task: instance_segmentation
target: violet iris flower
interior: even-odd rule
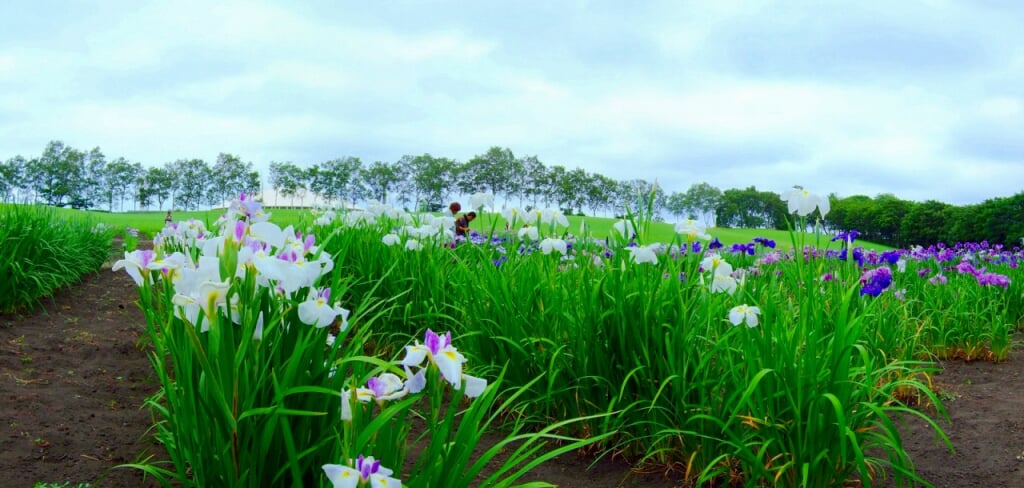
[[[847,242],[851,242],[855,241],[860,234],[860,232],[856,230],[851,230],[847,232],[842,232],[834,236],[831,240],[831,242],[842,241]]]
[[[361,454],[352,466],[336,464],[326,464],[321,467],[334,488],[354,488],[367,485],[378,487],[384,486],[398,488],[402,487],[402,481],[392,477],[393,470],[381,466],[381,463],[371,456],[365,457]],[[352,464],[351,458],[348,463]]]
[[[1007,290],[1011,281],[1007,276],[994,273],[983,273],[978,275],[977,276],[977,280],[980,286],[1000,286]]]
[[[862,295],[869,295],[875,297],[879,296],[882,292],[890,286],[892,282],[892,277],[891,270],[887,267],[879,267],[866,272],[860,279],[862,286],[860,293]]]
[[[754,242],[763,246],[767,248],[776,248],[776,242],[770,239],[761,237],[757,237],[753,239]]]

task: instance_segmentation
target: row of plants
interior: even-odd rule
[[[323,251],[315,235],[270,223],[260,204],[242,197],[211,230],[197,220],[172,223],[154,239],[154,250],[132,249],[113,268],[126,271],[139,286],[140,305],[145,313],[153,367],[162,388],[146,402],[156,416],[155,437],[167,450],[169,461],[149,460],[128,466],[141,469],[165,486],[422,486],[509,486],[539,462],[603,439],[576,440],[557,432],[574,419],[534,430],[524,421],[508,421],[505,415],[526,409],[529,385],[509,388],[499,370],[488,370],[489,376],[473,376],[450,336],[428,329],[434,322],[424,317],[422,339],[401,349],[374,347],[374,343],[408,343],[409,335],[394,340],[382,332],[382,323],[401,302],[402,297],[367,296],[356,304],[349,293],[354,283],[367,281],[347,274],[334,265],[337,258]],[[498,443],[479,453],[475,448],[485,433],[504,432]],[[410,449],[419,453],[407,463]],[[423,426],[411,433],[413,422]]]
[[[697,221],[677,224],[678,238],[668,244],[644,241],[646,218],[642,211],[619,223],[618,239],[592,239],[583,228],[575,239],[564,240],[565,226],[556,210],[527,213],[506,208],[507,231],[491,228],[454,245],[443,218],[407,214],[382,206],[319,220],[318,232],[333,235],[326,248],[350,276],[372,277],[350,291],[355,297],[403,296],[403,304],[381,323],[398,336],[412,334],[419,319],[430,317],[456,334],[467,357],[484,358],[493,365],[516,364],[505,376],[507,382],[523,386],[539,375],[546,380],[532,384],[532,413],[538,422],[609,414],[574,425],[571,435],[611,434],[599,451],[676,469],[695,484],[740,480],[746,485],[839,486],[857,477],[867,484],[889,474],[900,483],[918,480],[890,418],[894,412],[920,416],[945,438],[933,418],[907,406],[907,399],[924,400],[940,418],[943,405],[928,386],[935,356],[1004,359],[1021,314],[1020,292],[1012,286],[1021,252],[983,245],[876,252],[859,248],[852,234],[809,239],[794,233],[787,253],[767,239],[717,249]],[[807,228],[806,216],[817,208],[811,194],[790,195],[797,229]],[[480,213],[488,209],[487,199],[474,205]]]
[[[23,205],[0,205],[0,275],[0,313],[31,309],[38,304],[40,299],[51,296],[54,291],[80,280],[84,274],[96,272],[109,257],[115,229],[98,223],[92,219],[80,216],[57,215],[57,211],[51,207]]]
[[[725,248],[692,219],[678,223],[671,243],[649,242],[651,206],[628,212],[611,237],[595,238],[585,226],[566,240],[568,220],[556,210],[503,211],[504,229],[495,224],[465,239],[452,236],[453,219],[373,205],[366,211],[322,214],[304,231],[272,225],[258,203],[242,198],[210,231],[198,221],[173,223],[156,238],[154,250],[132,250],[114,267],[126,269],[139,285],[161,391],[149,401],[157,419],[157,437],[169,449],[170,465],[138,465],[163,482],[191,486],[335,485],[506,486],[550,456],[579,448],[673,469],[693,484],[840,486],[855,478],[868,485],[889,474],[900,484],[918,480],[890,417],[900,412],[921,417],[945,438],[933,418],[909,407],[908,398],[924,399],[940,417],[942,404],[927,384],[936,354],[1003,359],[1021,311],[1015,280],[1018,253],[985,247],[873,252],[857,248],[854,236],[808,238],[795,232],[785,253],[767,238]],[[787,194],[796,229],[808,229],[807,215],[826,212],[812,194]],[[475,449],[485,431],[501,433],[494,447]],[[470,203],[482,215],[494,204],[485,194]],[[514,453],[489,471],[486,463],[508,449]]]

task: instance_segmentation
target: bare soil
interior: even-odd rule
[[[136,304],[136,287],[126,274],[104,270],[46,300],[40,309],[27,315],[0,314],[0,488],[32,487],[36,483],[91,483],[93,487],[135,487],[147,485],[140,471],[114,467],[161,450],[146,435],[152,421],[147,409],[142,407],[144,399],[158,389],[144,348],[138,345],[145,321]],[[945,400],[952,422],[941,424],[957,449],[952,454],[920,419],[898,419],[906,446],[920,475],[938,487],[1024,487],[1024,356],[1015,352],[1006,363],[995,364],[983,362],[942,362],[943,372],[932,379]],[[526,480],[545,480],[563,487],[674,487],[682,483],[657,474],[633,474],[625,463],[610,459],[594,461],[571,453],[535,469]]]

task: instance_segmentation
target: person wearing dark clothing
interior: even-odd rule
[[[469,229],[470,222],[476,218],[476,213],[471,211],[456,220],[455,225],[455,232],[456,236],[461,236],[465,237]]]

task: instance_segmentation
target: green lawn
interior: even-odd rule
[[[718,239],[727,246],[737,243],[748,243],[758,236],[776,241],[779,250],[792,248],[790,232],[771,229],[751,229],[719,228],[707,228],[707,234]],[[592,235],[599,238],[607,236],[613,232],[612,227],[617,220],[612,218],[568,216],[569,226],[564,230],[575,235],[579,235],[582,221],[586,220],[586,225]],[[655,242],[670,243],[675,236],[674,223],[652,222],[645,242],[651,243]],[[472,223],[471,227],[480,231],[488,231],[493,225],[495,229],[503,229],[505,221],[499,214],[487,213]],[[818,242],[814,233],[808,233],[804,236],[805,242],[820,248],[839,248],[838,243],[830,243],[832,234],[823,234]],[[891,247],[865,241],[857,241],[857,245],[882,251],[892,249]]]
[[[61,212],[71,215],[87,214],[94,219],[117,228],[131,227],[137,229],[147,236],[153,236],[163,228],[166,212],[118,212],[84,211],[68,209],[57,209]],[[311,214],[308,209],[283,208],[279,209],[269,209],[272,221],[282,226],[290,224],[295,225],[305,220],[311,220]],[[192,218],[202,221],[209,227],[224,213],[223,209],[216,210],[192,211],[176,211],[171,214],[175,221],[180,221]]]

